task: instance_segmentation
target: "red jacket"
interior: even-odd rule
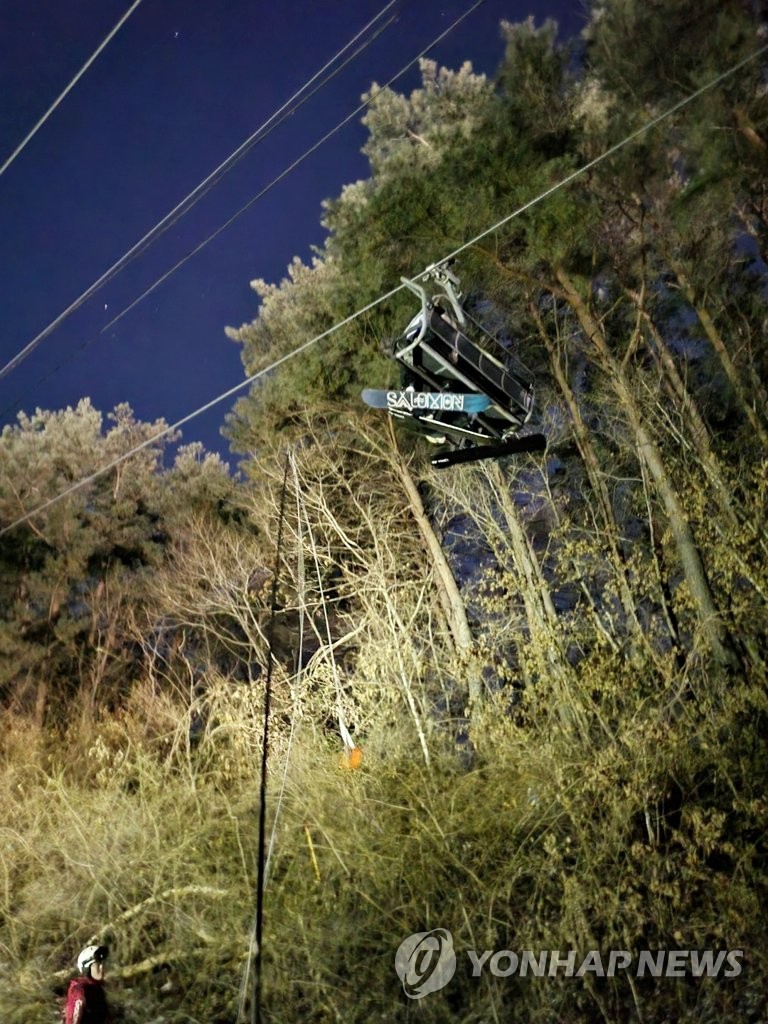
[[[64,1019],[64,1024],[109,1024],[110,1018],[103,981],[93,979],[89,977],[79,977],[70,982],[67,997]]]

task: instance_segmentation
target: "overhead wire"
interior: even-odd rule
[[[141,2],[141,0],[136,0],[117,23],[69,83],[22,141],[0,167],[0,176],[4,173],[60,104],[104,49]]]
[[[324,331],[306,341],[171,425],[161,430],[91,474],[73,483],[57,495],[43,502],[0,530],[1,536],[94,481],[146,448],[174,432],[184,425],[242,390],[394,296],[409,285],[404,282],[370,302]],[[748,64],[768,52],[767,44],[753,52],[626,136],[599,155],[581,166],[448,254],[440,262],[445,262],[455,258],[468,248],[497,231],[508,223],[586,173],[730,77]]]
[[[275,112],[267,122],[232,154],[230,158],[219,166],[198,188],[202,190],[195,200],[183,209],[186,200],[182,201],[170,214],[153,229],[122,258],[126,263],[142,254],[164,233],[194,206],[223,176],[247,152],[244,148],[247,143],[251,144],[248,148],[263,141],[286,119],[291,116],[339,74],[388,28],[396,18],[392,16],[356,49],[325,78],[321,81],[297,103],[288,108],[290,100]],[[136,299],[122,310],[119,314],[98,330],[98,334],[91,336],[79,345],[66,357],[37,379],[31,390],[36,390],[44,383],[56,375],[62,368],[87,349],[100,337],[113,327],[124,316],[137,305],[177,270],[190,258],[211,241],[223,229],[246,210],[242,209],[216,232],[189,253],[178,263],[158,279]],[[396,0],[393,0],[373,19],[330,61],[291,98],[294,99],[323,73],[371,27]],[[0,420],[16,409],[20,408],[26,398],[23,394],[0,411]],[[277,178],[272,182],[257,196],[252,199],[248,205],[252,205],[255,201],[271,189],[281,178]],[[19,364],[11,360],[0,372],[0,379]],[[214,179],[214,177],[231,159],[232,163],[226,169]],[[121,261],[112,266],[115,271],[112,277],[116,276],[122,268],[116,269]],[[106,277],[107,271],[101,280],[104,285],[110,278]],[[262,130],[263,134],[256,140],[255,136]],[[32,348],[28,352],[24,349],[25,356],[31,354]],[[270,124],[282,111],[282,116]],[[196,189],[187,199],[197,193]],[[44,340],[38,335],[38,342]],[[289,172],[284,171],[282,177]],[[95,290],[99,289],[94,285]],[[264,130],[268,124],[268,129]]]
[[[99,330],[97,337],[102,335],[114,327],[117,323],[248,210],[362,111],[378,96],[406,73],[485,1],[477,0],[470,7],[405,65],[382,86],[373,91],[371,95],[311,146],[224,222],[193,248]],[[38,384],[54,375],[65,363],[61,363],[41,379]],[[96,339],[92,337],[76,349],[79,353],[89,347]],[[19,400],[2,411],[2,416],[20,404]],[[0,371],[1,380],[7,367]]]
[[[166,280],[232,224],[260,199],[368,106],[381,94],[408,71],[462,22],[467,17],[486,1],[477,0],[470,7],[405,65],[382,86],[372,92],[368,99],[359,105],[311,146],[224,222],[160,277],[139,296],[121,311],[99,331],[101,335],[117,324],[122,318]]]
[[[355,320],[399,292],[405,286],[399,285],[384,295],[379,297],[318,335],[299,346],[177,421],[174,425],[164,428],[93,473],[69,486],[66,490],[42,503],[9,525],[0,529],[1,536],[64,498],[98,479],[130,458],[171,434],[184,425],[227,399],[232,397],[249,384],[253,383],[317,343]]]
[[[123,270],[134,259],[144,252],[198,202],[253,147],[268,137],[275,128],[296,111],[330,81],[384,31],[397,17],[392,16],[344,62],[304,96],[303,94],[364,36],[389,9],[401,0],[388,0],[385,6],[338,52],[197,186],[114,263],[61,313],[11,358],[0,370],[0,381],[16,368],[73,313]]]

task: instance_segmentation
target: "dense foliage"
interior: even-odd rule
[[[50,1022],[77,950],[92,938],[114,944],[113,997],[128,1022],[234,1024],[248,1014],[263,706],[275,544],[282,519],[269,780],[271,852],[265,898],[262,1017],[266,1021],[428,1020],[565,1022],[760,1021],[768,1012],[766,837],[768,370],[765,342],[768,239],[768,74],[764,54],[461,254],[459,269],[473,315],[536,371],[545,455],[434,473],[416,441],[358,403],[359,388],[392,380],[385,347],[414,312],[404,291],[259,382],[234,408],[227,426],[249,481],[235,485],[218,459],[184,448],[167,470],[158,444],[0,538],[2,700],[7,720],[0,773],[4,884],[0,889],[0,1007],[8,1024]],[[408,97],[373,87],[365,121],[371,174],[325,205],[326,243],[308,266],[295,259],[282,283],[253,282],[262,304],[256,321],[231,331],[252,374],[473,238],[757,50],[767,33],[749,2],[596,0],[579,46],[558,44],[554,25],[503,24],[504,55],[496,80],[422,63],[423,84]],[[0,440],[0,507],[6,523],[157,431],[119,407],[108,430],[86,402],[76,410],[25,417]],[[743,950],[738,977],[609,977],[473,977],[466,950],[600,951]],[[394,951],[411,932],[450,929],[460,965],[445,989],[409,1002],[394,971]],[[363,747],[362,767],[349,771],[337,725],[340,716]]]

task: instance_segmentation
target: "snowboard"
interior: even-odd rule
[[[425,392],[410,390],[393,390],[368,388],[362,392],[363,401],[371,407],[411,413],[437,412],[461,412],[469,414],[480,412],[488,408],[491,403],[487,396],[479,393]]]
[[[448,451],[435,455],[431,460],[432,465],[438,468],[447,468],[454,465],[498,458],[519,453],[544,451],[546,447],[546,437],[541,434],[532,434],[521,437],[515,437],[495,445],[480,445]]]

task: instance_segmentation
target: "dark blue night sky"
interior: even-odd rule
[[[279,5],[256,0],[144,0],[67,97],[0,179],[0,357],[3,365],[65,309],[190,192],[382,9],[386,0],[288,0]],[[373,81],[383,84],[471,5],[470,0],[401,0],[393,9],[399,17],[365,53],[246,156],[186,216],[38,346],[20,367],[0,381],[0,424],[13,422],[18,409],[60,409],[87,395],[105,414],[118,402],[128,402],[140,419],[174,422],[243,379],[239,348],[224,337],[224,327],[250,321],[258,309],[249,281],[258,277],[277,282],[294,254],[308,260],[311,246],[322,243],[320,201],[337,195],[344,184],[368,175],[360,149],[366,137],[357,117],[110,330],[100,333],[105,324],[350,112]],[[132,4],[130,0],[0,0],[0,166]],[[580,5],[556,0],[487,0],[429,55],[452,69],[469,59],[475,70],[493,74],[503,54],[498,22],[555,17],[564,36],[575,34],[583,22]],[[199,440],[234,464],[220,430],[233,398],[185,426],[184,441]],[[393,87],[405,93],[420,84],[415,69]]]

